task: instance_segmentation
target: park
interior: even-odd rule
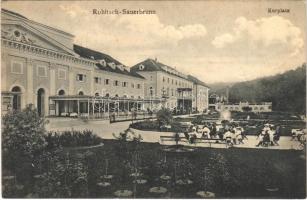
[[[215,114],[208,114],[173,116],[166,109],[157,114],[157,119],[149,119],[132,122],[127,121],[110,124],[104,121],[83,121],[79,119],[55,118],[42,118],[38,116],[36,111],[28,107],[23,111],[5,116],[3,122],[3,159],[3,197],[26,198],[162,198],[245,198],[249,197],[258,198],[304,198],[306,185],[305,175],[305,146],[301,147],[297,138],[292,138],[291,129],[304,129],[304,121],[297,119],[286,119],[286,116],[274,120],[273,113],[261,120],[252,118],[247,122],[241,114],[233,113],[233,117],[246,129],[248,139],[244,140],[245,144],[239,144],[229,148],[223,143],[204,143],[199,142],[191,143],[186,139],[175,140],[174,134],[181,131],[178,124],[187,123],[198,124],[221,120],[222,116]],[[256,135],[264,123],[279,124],[282,128],[279,146],[255,147],[258,142]],[[170,130],[161,130],[161,124],[169,123]],[[165,136],[169,138],[166,142],[161,140]],[[20,148],[15,148],[17,142]]]

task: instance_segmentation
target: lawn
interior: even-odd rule
[[[77,150],[66,149],[61,153],[62,159],[69,158],[69,163],[79,163],[81,167],[71,170],[67,176],[70,181],[66,183],[71,191],[70,197],[74,198],[79,197],[90,198],[114,198],[114,191],[121,189],[135,191],[135,198],[199,198],[195,193],[205,189],[214,192],[217,198],[264,198],[268,197],[281,198],[304,198],[306,189],[305,158],[302,151],[287,150],[249,149],[223,149],[197,148],[192,152],[182,154],[166,153],[160,149],[165,148],[157,143],[146,143],[120,142],[116,140],[104,140],[104,146],[88,150],[81,149]],[[33,183],[27,187],[27,191],[20,191],[4,197],[22,197],[30,193],[34,196],[37,191],[44,192],[45,179],[36,179]],[[136,169],[142,174],[138,179],[146,180],[146,184],[133,184],[135,178],[130,176]],[[166,188],[168,192],[161,194],[150,193],[149,189],[155,186],[161,186]],[[76,171],[84,175],[84,182],[75,182],[81,178],[75,180],[71,174]],[[190,179],[193,183],[186,185],[175,184],[175,175],[177,180]],[[165,181],[158,178],[164,174],[171,177],[170,181]],[[98,182],[110,182],[110,186],[104,187],[97,185]],[[115,176],[112,179],[103,179],[100,177],[107,174]],[[279,192],[270,192],[266,190],[272,188],[277,188]],[[48,197],[48,191],[44,194],[40,194],[39,197]],[[68,197],[64,193],[56,197]],[[62,177],[56,177],[63,180],[63,174]]]

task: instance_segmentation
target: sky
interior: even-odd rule
[[[206,1],[66,1],[3,1],[1,7],[21,14],[30,19],[67,32],[75,36],[74,43],[108,54],[128,66],[132,66],[148,58],[157,58],[158,61],[175,68],[179,71],[193,75],[206,83],[227,82],[238,82],[278,74],[297,67],[306,61],[306,5],[304,1],[287,1],[259,0],[237,1],[210,0]],[[126,15],[122,14],[98,15],[93,15],[93,9],[101,9],[154,10],[156,14],[144,15]],[[268,12],[268,9],[289,9],[289,12],[277,13]]]

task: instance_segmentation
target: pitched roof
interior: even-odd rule
[[[1,10],[4,12],[6,12],[16,16],[19,17],[26,19],[28,19],[22,15],[19,14],[15,12],[2,8]]]
[[[187,77],[184,76],[187,76],[178,71],[174,68],[164,64],[152,59],[149,58],[131,67],[131,71],[137,72],[142,71],[162,71],[169,74],[182,78],[188,80]],[[145,67],[141,70],[139,68],[139,66],[142,65]],[[169,69],[170,70],[166,70],[165,67]]]
[[[74,52],[78,54],[79,56],[83,58],[95,60],[97,61],[101,60],[105,60],[106,63],[113,63],[116,65],[121,65],[126,66],[124,65],[115,59],[108,55],[97,51],[93,50],[74,44],[73,46]],[[126,70],[127,69],[122,70],[117,67],[113,68],[108,65],[104,66],[103,66],[99,63],[97,63],[96,66],[101,70],[122,74],[135,77],[144,79],[145,78],[135,72],[131,71],[130,72]]]
[[[197,78],[191,75],[188,75],[188,79],[196,84],[201,85],[205,87],[210,88],[208,85],[201,81]]]
[[[140,71],[139,69],[139,65],[143,65],[144,67],[145,68],[141,71],[161,71],[162,69],[160,64],[154,60],[152,59],[147,59],[131,67],[131,71]]]

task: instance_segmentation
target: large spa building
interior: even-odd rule
[[[74,44],[74,35],[31,20],[17,13],[2,9],[1,14],[1,89],[2,115],[11,110],[19,110],[30,104],[37,108],[39,114],[43,116],[65,116],[77,117],[82,115],[99,117],[121,112],[157,110],[164,106],[169,108],[188,111],[198,110],[202,111],[208,109],[208,87],[196,78],[181,73],[155,60],[149,59],[130,68],[109,55]]]

